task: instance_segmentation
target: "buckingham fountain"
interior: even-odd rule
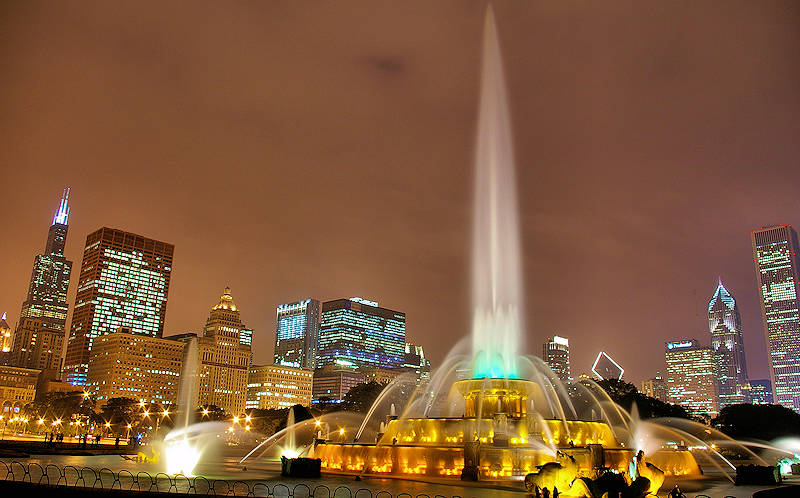
[[[426,476],[460,479],[519,479],[551,464],[569,467],[574,476],[596,477],[601,470],[627,474],[635,464],[637,451],[646,450],[648,462],[668,476],[700,474],[699,465],[686,445],[703,444],[687,430],[648,427],[613,403],[593,381],[561,382],[540,358],[522,354],[524,330],[521,249],[511,125],[499,43],[491,8],[485,22],[475,169],[472,252],[472,284],[473,316],[470,336],[456,347],[426,383],[417,387],[415,378],[400,378],[386,387],[362,421],[346,414],[332,414],[290,426],[265,441],[246,456],[242,462],[277,456],[289,446],[296,446],[290,453],[320,459],[322,471],[360,475]],[[298,443],[286,445],[289,436]]]

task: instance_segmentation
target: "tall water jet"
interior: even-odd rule
[[[198,337],[191,337],[184,347],[178,397],[178,403],[179,409],[183,411],[183,422],[182,427],[188,427],[191,420],[191,415],[194,409],[194,401],[198,388],[197,384],[199,364]]]
[[[184,347],[182,366],[179,386],[178,403],[179,408],[183,413],[182,421],[164,438],[164,447],[166,463],[168,473],[177,474],[191,475],[199,460],[201,449],[196,447],[196,440],[197,434],[192,434],[190,430],[191,415],[194,409],[194,401],[197,390],[197,381],[199,364],[198,341],[197,337],[192,337]]]
[[[482,64],[481,90],[475,162],[475,173],[473,229],[472,280],[473,318],[472,329],[473,377],[518,378],[519,372],[516,357],[521,353],[522,315],[522,277],[519,226],[511,127],[500,49],[493,11],[490,5],[485,19]]]

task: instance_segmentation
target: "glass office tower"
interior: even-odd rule
[[[543,345],[542,358],[545,362],[558,377],[560,379],[565,382],[572,380],[570,366],[569,339],[555,335],[548,338]]]
[[[317,367],[339,363],[359,367],[388,369],[401,368],[405,365],[405,313],[381,307],[375,302],[360,298],[333,300],[323,303],[317,357]]]
[[[751,241],[761,302],[762,318],[764,323],[766,342],[770,359],[770,371],[775,403],[800,412],[800,341],[798,337],[800,333],[800,302],[798,298],[797,287],[800,283],[798,276],[798,237],[794,229],[789,225],[777,225],[759,229],[751,232]]]
[[[746,402],[746,395],[742,390],[747,384],[747,373],[742,332],[742,322],[738,306],[735,300],[728,290],[724,287],[720,279],[714,294],[709,302],[708,311],[709,330],[711,337],[711,348],[716,354],[718,392],[720,401],[720,408],[729,405]]]
[[[283,304],[277,307],[276,314],[277,327],[276,334],[276,341],[274,351],[274,364],[311,369],[316,368],[316,353],[320,323],[321,303],[314,299],[305,299],[297,302]]]
[[[126,327],[131,333],[157,337],[162,337],[174,250],[173,245],[131,233],[104,227],[88,235],[82,261],[76,298],[64,366],[65,381],[77,386],[85,385],[89,358],[94,338]]]

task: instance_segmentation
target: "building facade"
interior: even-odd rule
[[[647,396],[654,398],[666,403],[668,400],[668,390],[666,380],[661,376],[660,372],[657,372],[655,377],[650,379],[644,380],[641,383],[641,392]]]
[[[317,358],[317,367],[332,365],[339,361],[346,361],[359,368],[403,368],[405,361],[405,313],[381,307],[375,302],[360,298],[352,298],[323,302]]]
[[[40,371],[35,369],[30,369],[11,366],[6,366],[0,365],[0,404],[2,412],[0,414],[6,417],[10,414],[18,413],[26,405],[34,401],[36,393],[36,387]]]
[[[59,330],[48,327],[48,323],[38,318],[25,317],[20,320],[14,335],[14,344],[11,354],[11,364],[21,367],[42,370],[49,370],[59,375],[62,364],[62,356],[65,333],[63,329]]]
[[[20,318],[33,318],[46,329],[65,331],[68,308],[67,296],[72,266],[72,262],[65,258],[64,252],[68,230],[69,210],[68,202],[69,198],[69,188],[65,188],[59,207],[54,216],[48,234],[44,252],[35,257],[29,286],[26,298],[22,305]]]
[[[153,337],[161,337],[163,332],[169,286],[171,277],[174,245],[119,230],[104,227],[88,235],[82,261],[75,304],[64,364],[65,381],[77,386],[85,385],[89,359],[94,339],[100,336],[114,332],[123,326],[133,333]]]
[[[241,343],[241,331],[247,328],[241,323],[240,313],[232,297],[230,288],[226,287],[217,305],[213,306],[207,319],[203,334],[198,340],[199,370],[197,405],[202,406],[214,405],[233,415],[237,415],[243,412],[246,405],[248,380],[251,352],[250,346]]]
[[[126,397],[151,403],[175,405],[177,401],[178,388],[181,371],[184,343],[169,339],[130,333],[129,329],[123,328],[117,332],[100,336],[94,340],[88,368],[86,391],[94,394],[101,403],[107,402],[109,398]]]
[[[364,383],[366,379],[364,373],[358,371],[354,365],[344,360],[340,360],[338,363],[330,364],[319,368],[314,371],[312,389],[312,396],[314,401],[330,401],[337,402],[342,400],[349,390],[357,384]]]
[[[14,339],[14,335],[11,328],[8,324],[6,320],[6,312],[0,317],[0,354],[11,353]]]
[[[425,356],[424,351],[422,346],[411,343],[406,343],[405,348],[405,370],[416,374],[418,384],[419,383],[429,380],[430,378],[431,367],[430,362]]]
[[[721,279],[708,305],[708,312],[709,330],[711,337],[711,348],[715,352],[717,374],[718,392],[721,408],[728,405],[746,402],[746,396],[743,389],[747,382],[747,373],[742,331],[742,322],[738,306],[732,295],[723,285]]]
[[[750,380],[748,384],[745,386],[744,391],[746,395],[746,402],[753,404],[774,404],[771,381],[768,379],[757,379],[755,380]]]
[[[274,364],[279,365],[284,365],[310,369],[316,368],[316,356],[321,314],[321,303],[314,299],[305,299],[292,303],[283,304],[277,307],[276,314],[277,326],[274,353]]]
[[[667,398],[668,402],[681,405],[693,414],[715,416],[719,410],[716,376],[716,365],[715,354],[711,348],[700,346],[697,340],[692,339],[666,343],[666,350],[665,354],[667,381]]]
[[[571,381],[570,357],[569,342],[567,338],[556,335],[548,338],[543,345],[542,358],[556,375],[560,379],[565,382]]]
[[[798,239],[796,231],[789,225],[778,225],[764,228],[751,232],[751,240],[761,303],[762,316],[770,362],[770,374],[775,402],[796,411],[800,411],[800,341],[797,340],[800,335],[800,301],[798,297],[797,287],[800,283],[798,276]]]
[[[254,366],[249,369],[246,408],[251,409],[279,409],[288,408],[296,404],[310,406],[312,399],[312,389],[313,371],[306,369],[298,368],[282,365],[266,365],[264,366]]]

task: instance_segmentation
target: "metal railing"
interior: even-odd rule
[[[41,465],[35,462],[6,461],[0,460],[0,481],[13,481],[42,485],[65,486],[103,490],[118,490],[159,493],[179,493],[212,496],[228,496],[286,498],[463,498],[459,495],[394,493],[384,490],[375,490],[364,488],[354,489],[344,485],[339,485],[333,488],[323,484],[311,483],[299,483],[291,485],[283,483],[270,483],[251,481],[216,479],[208,479],[202,476],[169,475],[161,472],[154,475],[143,471],[135,473],[125,470],[115,472],[108,468],[95,469],[90,467],[59,466],[52,464]],[[476,488],[476,494],[483,494],[486,490],[482,488]],[[704,494],[697,494],[694,498],[711,498]]]

